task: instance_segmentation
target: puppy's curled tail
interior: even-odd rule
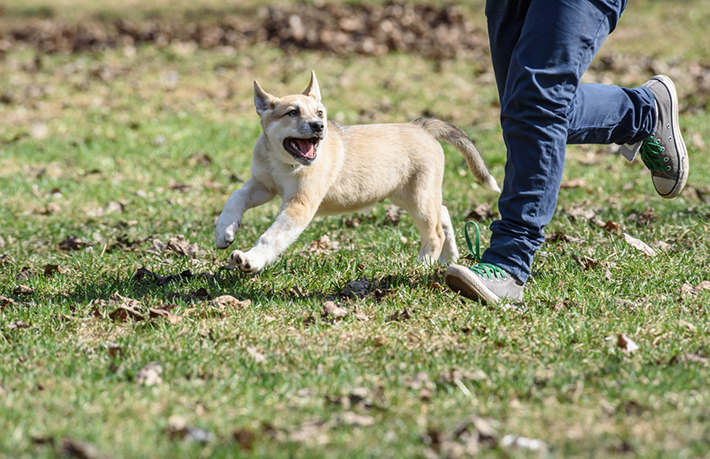
[[[469,168],[479,182],[488,189],[499,192],[501,191],[494,178],[490,173],[480,153],[472,141],[463,130],[449,123],[433,118],[421,118],[411,122],[419,126],[438,140],[446,141],[456,147],[463,155]]]

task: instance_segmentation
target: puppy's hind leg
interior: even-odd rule
[[[406,210],[412,217],[419,231],[421,239],[421,247],[418,255],[418,259],[425,264],[431,264],[437,261],[440,256],[445,239],[440,218],[440,205],[434,205],[425,206],[420,203],[406,201],[390,198],[392,202]]]
[[[442,251],[439,257],[439,263],[443,264],[452,263],[458,259],[459,255],[455,238],[455,233],[448,210],[443,204],[441,207],[441,223],[445,239]]]

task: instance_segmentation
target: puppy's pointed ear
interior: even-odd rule
[[[260,115],[265,111],[274,108],[274,102],[276,98],[263,90],[260,86],[256,80],[254,82],[254,101],[256,108],[257,113]]]
[[[321,96],[317,79],[316,78],[315,71],[312,71],[309,85],[303,93],[304,95],[313,97],[319,104],[321,100]]]

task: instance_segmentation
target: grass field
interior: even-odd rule
[[[710,7],[704,0],[633,2],[584,80],[638,86],[655,73],[666,73],[676,80],[682,100],[681,121],[691,160],[691,173],[684,194],[670,202],[657,197],[642,162],[627,162],[605,146],[570,146],[557,214],[550,226],[522,304],[488,307],[460,298],[445,287],[442,268],[417,265],[418,235],[410,217],[384,203],[370,214],[317,218],[282,258],[254,277],[223,269],[228,253],[214,249],[214,223],[230,193],[249,178],[251,150],[260,130],[250,91],[255,78],[273,95],[301,92],[315,68],[330,116],[343,123],[400,122],[430,114],[461,126],[474,139],[495,177],[502,183],[505,152],[498,122],[497,95],[487,54],[432,60],[409,52],[376,56],[285,51],[266,42],[239,49],[224,46],[205,48],[189,42],[116,47],[73,53],[44,53],[27,43],[7,46],[0,56],[0,458],[289,457],[701,457],[710,455],[710,320],[710,160],[706,152],[710,141],[710,58],[705,39]],[[31,0],[4,4],[1,35],[41,21],[69,23],[127,16],[138,22],[157,17],[195,17],[190,2],[105,2]],[[459,152],[448,147],[444,197],[457,229],[477,207],[484,240],[497,213],[496,196],[473,181]],[[249,211],[232,248],[249,248],[277,216],[280,201]],[[258,19],[257,2],[225,3],[210,0],[201,11],[210,22],[222,11]],[[485,33],[481,0],[458,6],[478,33]],[[344,318],[323,311],[329,300],[348,313]],[[463,233],[458,234],[459,249],[466,252]],[[636,239],[653,248],[639,250]]]

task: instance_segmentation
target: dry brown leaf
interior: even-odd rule
[[[167,318],[170,313],[167,309],[160,308],[156,308],[150,307],[152,308],[148,308],[148,313],[150,318]]]
[[[107,203],[105,207],[105,213],[108,214],[124,211],[126,204],[122,202],[116,202],[112,201],[112,202]]]
[[[560,242],[569,243],[583,243],[587,241],[582,238],[577,238],[561,232],[554,232],[554,233],[546,235],[545,243],[556,243]]]
[[[616,302],[621,306],[630,309],[636,309],[640,306],[637,303],[631,300],[620,298],[615,298]]]
[[[489,203],[486,202],[479,205],[466,215],[465,220],[486,221],[495,219],[497,217],[497,213],[493,212]]]
[[[193,258],[203,253],[199,248],[197,243],[190,243],[185,238],[183,234],[169,239],[168,242],[163,242],[159,239],[155,238],[152,241],[152,246],[146,250],[159,254],[162,254],[167,251],[171,251],[178,255]]]
[[[118,292],[116,292],[110,296],[109,300],[110,302],[124,306],[135,308],[141,308],[143,304],[139,301],[131,298],[121,296]]]
[[[265,361],[266,360],[266,356],[259,351],[256,347],[247,347],[247,352],[249,356],[250,356],[254,359],[256,363],[261,363]]]
[[[584,272],[588,270],[597,268],[599,266],[599,262],[597,259],[587,256],[579,257],[575,254],[571,254],[572,257],[577,263]]]
[[[339,307],[332,301],[326,301],[323,305],[323,310],[322,317],[331,317],[336,319],[340,319],[345,317],[350,313],[347,309]]]
[[[624,334],[619,334],[617,337],[617,346],[627,353],[631,353],[636,351],[641,348],[632,340]]]
[[[142,385],[147,386],[152,386],[160,384],[163,382],[161,375],[163,374],[163,369],[161,365],[157,362],[150,362],[139,370],[135,377],[135,382]]]
[[[681,363],[700,363],[705,364],[708,362],[708,358],[700,355],[697,353],[686,353],[682,354],[673,356],[669,362],[670,365]]]
[[[370,320],[368,316],[362,312],[358,311],[357,310],[354,314],[354,315],[357,319],[361,321],[366,322]]]
[[[617,222],[611,221],[613,220],[608,220],[604,225],[604,229],[608,232],[617,234],[621,233],[621,225]]]
[[[547,443],[541,440],[537,439],[531,439],[526,437],[509,434],[501,438],[501,445],[505,447],[509,447],[519,449],[533,451],[544,451],[548,449]]]
[[[669,253],[672,248],[672,245],[664,241],[655,241],[650,244],[652,248],[658,249],[665,253]]]
[[[375,423],[375,418],[371,416],[365,415],[361,415],[352,411],[347,411],[342,413],[338,417],[338,422],[341,424],[352,427],[364,427],[369,426]]]
[[[408,308],[404,308],[403,310],[395,312],[395,313],[390,316],[387,320],[388,321],[395,321],[397,322],[407,320],[411,318],[412,316],[411,310]]]
[[[574,304],[573,300],[569,298],[559,298],[561,299],[557,299],[557,300],[554,304],[550,302],[548,304],[553,310],[558,311],[569,309],[573,309],[572,308]]]
[[[256,437],[255,433],[251,430],[246,428],[239,428],[234,431],[232,435],[233,439],[238,443],[241,449],[247,451],[251,451]]]
[[[187,426],[187,421],[182,415],[173,414],[168,418],[167,423],[166,430],[172,437],[172,433],[177,433],[183,431]]]
[[[388,224],[393,226],[397,226],[400,221],[400,215],[403,210],[396,206],[393,205],[388,207],[386,211],[384,220],[384,224]]]
[[[596,214],[594,210],[587,204],[578,205],[568,209],[562,209],[562,213],[566,214],[574,220],[582,219],[587,220],[592,220]]]
[[[170,324],[174,325],[182,321],[182,317],[171,313],[169,313],[168,316],[168,320],[170,323]]]
[[[474,416],[460,423],[450,432],[443,432],[430,428],[427,432],[425,438],[433,450],[431,457],[442,458],[454,458],[473,457],[477,455],[483,446],[494,447],[498,445],[496,421]]]
[[[148,310],[150,318],[154,319],[155,318],[167,318],[169,322],[173,325],[178,323],[183,319],[180,316],[173,314],[168,310],[163,308],[149,308]]]
[[[365,408],[370,408],[373,406],[372,395],[370,390],[364,387],[355,387],[351,392],[348,398],[351,406],[357,406]]]
[[[311,241],[307,247],[299,251],[300,255],[309,254],[315,255],[317,254],[328,253],[332,251],[336,251],[340,249],[340,243],[336,241],[332,241],[328,235],[323,235],[317,240]]]
[[[16,295],[29,295],[34,293],[34,289],[24,285],[19,285],[13,289],[13,294]]]
[[[118,358],[116,357],[121,356],[125,353],[124,348],[117,343],[115,342],[107,342],[104,347],[107,351],[110,358],[113,359]]]
[[[214,439],[214,434],[204,429],[197,427],[188,425],[186,420],[183,416],[177,415],[173,415],[168,418],[166,429],[165,429],[170,438],[174,439],[176,438],[201,443],[206,443]]]
[[[0,296],[0,310],[1,310],[8,306],[16,306],[17,302],[13,299],[2,296]]]
[[[574,178],[567,181],[561,183],[560,186],[561,189],[580,188],[586,188],[586,180],[582,177],[577,177],[579,178]]]
[[[52,214],[56,214],[61,212],[62,210],[61,206],[57,203],[56,202],[52,202],[47,205],[45,212],[43,213],[47,215]]]
[[[438,378],[438,382],[442,384],[449,383],[455,383],[467,380],[475,382],[487,381],[489,378],[487,374],[482,370],[478,369],[473,371],[460,370],[453,367],[451,370],[441,373]]]
[[[434,383],[429,378],[428,373],[424,372],[418,372],[410,379],[405,380],[405,385],[411,389],[415,390],[419,390],[423,388],[432,389],[434,388]]]
[[[59,243],[59,248],[66,251],[77,250],[81,250],[88,246],[92,246],[96,244],[92,242],[87,242],[78,237],[74,236],[69,236]]]
[[[371,392],[366,388],[361,387],[357,388],[354,388],[349,395],[345,396],[335,395],[334,396],[328,395],[325,397],[328,402],[335,405],[339,405],[343,409],[348,410],[355,406],[361,408],[368,409],[373,407],[374,403]]]
[[[29,279],[34,276],[34,274],[33,270],[29,267],[25,266],[26,267],[21,268],[20,272],[16,275],[15,280],[18,282],[23,282]]]
[[[429,402],[432,398],[433,396],[433,392],[431,389],[423,388],[419,390],[419,396],[421,400],[425,402]]]
[[[117,305],[113,311],[109,313],[109,318],[115,321],[125,322],[129,319],[132,319],[136,321],[143,321],[146,317],[140,312],[132,307],[124,305]]]
[[[324,444],[330,442],[330,438],[325,433],[336,424],[333,420],[327,421],[319,419],[314,419],[305,422],[296,428],[290,431],[288,435],[290,440],[298,442],[313,441],[318,444]]]
[[[31,327],[31,325],[22,320],[19,320],[9,324],[7,327],[8,330],[11,331],[22,329],[26,329]]]
[[[94,445],[87,442],[82,441],[70,438],[65,438],[62,440],[61,453],[66,457],[78,459],[108,459],[111,457],[99,451]]]
[[[49,277],[56,273],[61,274],[65,273],[64,269],[60,268],[60,266],[55,264],[47,264],[44,269],[44,275]]]
[[[696,296],[698,292],[695,289],[692,285],[688,283],[684,283],[681,287],[678,292],[678,299],[681,301],[687,298]]]
[[[222,295],[217,297],[213,301],[214,305],[220,308],[245,308],[251,306],[251,299],[244,300],[240,300],[230,295]]]
[[[171,178],[169,182],[168,188],[172,190],[175,190],[181,193],[184,193],[188,191],[192,188],[191,185],[185,183],[177,182],[175,179]]]
[[[349,216],[341,218],[343,222],[347,228],[355,228],[359,227],[360,223],[363,221],[361,217],[355,216]]]
[[[678,300],[682,301],[688,298],[693,298],[697,296],[704,290],[710,290],[710,281],[704,281],[695,286],[695,287],[688,283],[684,283],[681,287],[677,293],[678,295]]]
[[[151,271],[144,267],[140,267],[137,271],[133,278],[133,281],[140,282],[146,279],[154,282],[161,286],[173,281],[184,280],[190,280],[193,276],[192,271],[188,270],[182,271],[181,273],[164,276],[159,275]]]
[[[625,241],[630,245],[640,251],[646,255],[650,257],[654,257],[657,255],[657,251],[652,248],[642,241],[632,236],[627,233],[623,233]]]
[[[683,326],[694,332],[697,331],[697,327],[694,325],[681,319],[680,321],[679,319],[679,325]]]
[[[637,216],[637,222],[641,225],[646,225],[654,221],[655,219],[655,209],[652,207],[647,208],[647,209]]]

